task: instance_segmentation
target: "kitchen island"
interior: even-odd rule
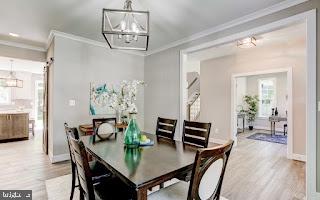
[[[29,137],[29,114],[28,112],[18,111],[0,111],[0,142],[1,142],[20,139],[28,139]]]

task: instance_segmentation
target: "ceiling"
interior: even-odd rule
[[[0,57],[0,70],[3,70],[10,71],[11,67],[11,63],[10,60],[13,60],[13,71],[18,71],[29,72],[37,74],[43,74],[43,71],[44,63],[27,60],[4,57]]]
[[[55,30],[84,37],[90,39],[104,42],[101,32],[101,22],[102,8],[122,8],[124,0],[2,0],[0,8],[0,40],[7,40],[40,46],[44,46],[47,40],[50,31]],[[133,0],[133,9],[138,10],[150,10],[150,39],[149,50],[153,50],[178,40],[227,22],[284,1],[283,0],[202,0]],[[9,33],[15,33],[20,35],[20,38],[7,37]]]
[[[217,58],[230,55],[238,54],[254,50],[258,48],[262,48],[268,46],[272,46],[276,45],[280,46],[294,43],[305,42],[306,34],[306,27],[305,23],[299,23],[277,30],[263,34],[259,35],[253,35],[256,39],[256,47],[252,48],[244,49],[237,47],[237,41],[218,46],[213,47],[198,51],[188,54],[188,60],[192,62],[205,60],[210,59]]]

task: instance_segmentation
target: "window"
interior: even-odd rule
[[[11,102],[11,91],[9,87],[0,87],[0,106],[1,104],[3,105],[10,104]]]
[[[276,104],[276,79],[274,78],[269,78],[267,79],[260,79],[259,82],[259,117],[269,117],[272,113],[272,108],[274,108]]]

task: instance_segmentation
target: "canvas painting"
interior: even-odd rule
[[[90,114],[93,115],[100,115],[115,114],[115,112],[113,108],[111,108],[110,103],[108,98],[109,94],[109,93],[113,91],[113,86],[106,83],[99,84],[95,84],[91,83],[90,86]]]

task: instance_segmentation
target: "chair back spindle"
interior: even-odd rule
[[[194,145],[200,147],[206,147],[208,146],[210,131],[211,127],[211,123],[203,123],[199,122],[187,121],[185,119],[183,127],[183,142],[189,144]]]
[[[75,160],[74,155],[72,150],[71,152],[70,139],[69,141],[70,137],[70,136],[78,140],[79,138],[79,133],[77,129],[78,128],[72,127],[74,128],[70,127],[69,126],[67,123],[64,123],[65,131],[67,139],[68,146],[69,150],[70,158],[71,158],[71,162],[75,164]]]
[[[92,177],[85,147],[82,141],[81,141],[74,139],[76,138],[70,137],[70,141],[73,153],[74,153],[75,161],[79,179],[80,191],[85,198],[84,199],[90,200],[94,200],[95,198],[94,190],[93,186]]]
[[[156,134],[157,136],[173,140],[174,138],[175,131],[177,122],[178,121],[174,119],[170,119],[162,118],[158,117],[156,130]]]

